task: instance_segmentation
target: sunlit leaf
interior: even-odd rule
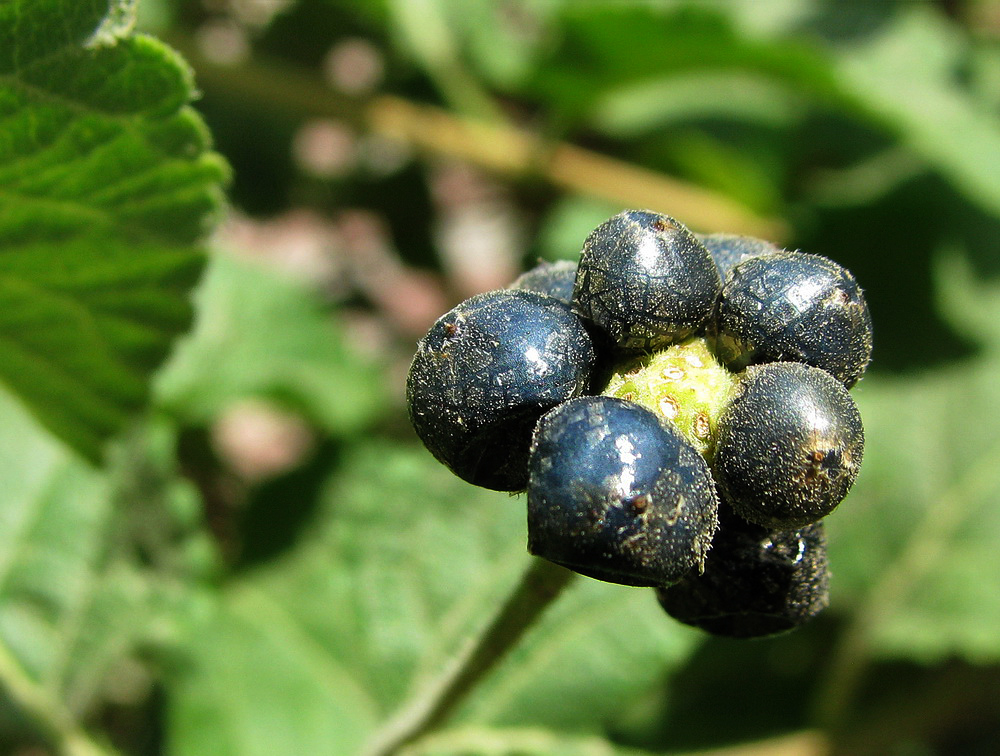
[[[173,340],[190,322],[188,295],[202,268],[202,259],[197,244],[219,209],[226,169],[220,158],[209,151],[209,137],[200,119],[187,106],[194,93],[190,71],[173,52],[151,38],[115,35],[127,28],[130,2],[45,2],[3,4],[0,13],[0,377],[50,430],[88,457],[98,459],[102,445],[145,401],[150,373],[162,362]]]
[[[348,457],[326,491],[326,512],[312,539],[287,559],[249,575],[230,587],[212,615],[192,630],[191,647],[196,661],[172,689],[172,732],[178,753],[264,754],[291,747],[329,753],[352,753],[420,685],[440,671],[465,638],[491,616],[529,561],[524,544],[524,501],[469,486],[429,459],[422,449],[380,445],[360,449]],[[599,734],[694,646],[698,636],[670,621],[659,608],[651,591],[580,580],[458,712],[456,721],[468,725],[515,725],[578,734]]]

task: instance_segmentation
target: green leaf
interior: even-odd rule
[[[135,639],[148,620],[147,585],[123,562],[108,559],[107,538],[113,522],[112,484],[44,432],[12,397],[0,390],[0,476],[5,481],[0,493],[0,686],[41,729],[59,731],[89,712],[101,695],[111,670],[133,651]]]
[[[871,27],[864,11],[845,17],[840,35],[814,4],[785,2],[787,17],[760,4],[720,4],[689,6],[673,3],[623,8],[586,4],[567,6],[558,54],[539,70],[536,85],[549,108],[561,109],[615,135],[633,137],[689,118],[722,118],[776,127],[794,126],[809,106],[820,113],[832,111],[885,132],[928,167],[946,177],[964,195],[994,215],[1000,214],[1000,120],[995,109],[995,87],[982,87],[982,77],[996,77],[988,58],[965,32],[930,3],[901,4],[885,12],[871,11],[881,22]],[[968,68],[973,74],[972,86],[964,87],[958,83]],[[824,41],[801,31],[809,27],[828,34]],[[762,24],[760,15],[774,16]]]
[[[432,735],[404,750],[405,756],[466,756],[471,753],[480,756],[509,756],[514,753],[520,756],[642,756],[648,752],[623,747],[599,737],[573,738],[543,729],[519,728],[459,727]]]
[[[625,138],[641,136],[676,123],[702,118],[716,118],[755,122],[771,127],[791,127],[804,115],[804,98],[779,81],[752,71],[696,71],[639,81],[608,92],[594,104],[593,124],[610,135]]]
[[[578,260],[584,241],[593,229],[613,215],[620,212],[621,208],[603,201],[571,195],[563,198],[554,204],[547,214],[540,230],[538,241],[538,251],[540,256],[549,260],[570,260],[574,262]]]
[[[955,85],[970,45],[958,28],[933,7],[917,3],[902,6],[901,11],[885,29],[866,43],[847,45],[837,51],[837,75],[842,87],[878,122],[895,133],[903,145],[907,146],[948,179],[965,195],[995,215],[1000,215],[1000,118],[988,103],[978,103],[970,93]]]
[[[1000,491],[1000,382],[996,381],[1000,365],[1000,287],[975,282],[970,272],[953,257],[940,268],[943,309],[968,330],[985,340],[977,357],[908,378],[871,377],[854,390],[866,427],[866,452],[861,474],[852,494],[829,519],[835,600],[865,613],[860,619],[873,625],[871,640],[878,654],[940,660],[956,654],[978,661],[1000,659],[1000,597],[995,589],[1000,569],[1000,553],[995,544],[1000,528],[1000,509],[995,504]]]
[[[468,486],[430,458],[422,448],[379,444],[362,447],[347,455],[324,495],[325,508],[309,540],[294,553],[229,585],[219,606],[191,629],[189,647],[192,663],[170,686],[171,736],[176,754],[268,754],[276,752],[353,753],[426,681],[437,676],[468,637],[479,629],[513,587],[530,560],[525,550],[524,502],[509,496]],[[565,593],[517,648],[484,681],[454,718],[459,728],[531,727],[550,734],[536,742],[555,742],[564,736],[599,736],[697,644],[696,634],[671,622],[658,607],[653,592],[582,579]]]
[[[203,123],[187,106],[194,92],[189,69],[172,51],[149,37],[121,36],[130,23],[130,2],[42,2],[3,4],[0,16],[0,377],[50,430],[93,461],[100,457],[102,445],[147,399],[149,377],[165,357],[175,336],[187,328],[192,313],[187,297],[204,264],[197,244],[219,212],[226,167],[209,149],[209,138]]]
[[[831,62],[816,45],[788,37],[776,42],[739,27],[745,17],[729,4],[702,4],[674,3],[617,5],[568,3],[563,12],[560,43],[551,60],[540,66],[534,86],[550,109],[597,122],[614,133],[631,134],[678,118],[712,114],[769,124],[793,121],[809,98],[844,105]],[[714,89],[738,93],[724,101]],[[621,114],[613,111],[616,106],[626,108]],[[751,91],[764,99],[747,96]],[[769,103],[776,111],[767,114]]]
[[[193,333],[179,345],[176,355],[156,381],[157,403],[188,422],[207,423],[233,401],[253,396],[291,403],[333,435],[348,435],[373,420],[385,406],[384,383],[371,379],[376,367],[349,347],[334,313],[325,310],[315,293],[298,283],[221,251],[212,257],[210,268],[197,295],[199,317]]]

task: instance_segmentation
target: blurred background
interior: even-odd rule
[[[141,0],[140,26],[177,49],[193,67],[200,111],[234,172],[228,216],[212,240],[212,260],[197,292],[197,322],[156,379],[154,408],[115,456],[116,526],[107,553],[120,584],[66,684],[66,704],[124,752],[140,754],[352,754],[491,612],[526,565],[523,498],[482,491],[453,478],[420,446],[407,421],[402,386],[416,341],[439,315],[471,294],[503,286],[539,260],[574,259],[591,228],[624,208],[643,207],[673,215],[696,231],[745,233],[832,258],[851,270],[866,292],[875,328],[875,360],[854,393],[866,423],[867,459],[852,494],[828,521],[833,579],[830,610],[798,632],[754,643],[713,639],[676,624],[660,611],[651,592],[581,580],[443,728],[407,753],[446,754],[722,753],[729,754],[994,754],[1000,751],[1000,79],[1000,3],[989,0],[890,2],[795,0],[576,2],[569,0]],[[45,753],[17,713],[0,706],[0,740],[21,756]]]

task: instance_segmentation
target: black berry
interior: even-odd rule
[[[574,309],[604,333],[619,350],[633,353],[659,349],[686,338],[703,328],[712,314],[721,286],[721,279],[709,252],[686,227],[671,217],[647,211],[626,211],[598,226],[585,242],[579,263],[573,297]]]
[[[752,638],[768,636],[792,630],[807,621],[827,606],[829,597],[829,577],[824,526],[819,522],[794,530],[770,530],[746,522],[731,514],[724,516],[724,505],[720,510],[721,522],[702,574],[691,574],[672,587],[657,590],[658,601],[668,614],[678,620],[716,635],[737,638]]]
[[[527,458],[534,424],[545,411],[587,390],[596,357],[589,335],[578,317],[563,303],[542,294],[519,290],[502,290],[479,295],[462,303],[438,320],[420,342],[407,378],[407,396],[410,419],[419,437],[436,458],[470,483],[498,490],[521,490],[527,482]]]
[[[825,258],[799,252],[780,252],[746,259],[732,268],[722,290],[716,324],[720,357],[736,371],[747,365],[776,361],[796,361],[822,368],[850,387],[862,376],[870,360],[872,349],[872,324],[863,293],[848,270]]]
[[[709,251],[722,279],[725,280],[728,273],[733,267],[744,260],[764,254],[770,254],[781,251],[780,247],[770,242],[752,237],[725,233],[695,234],[698,239]]]
[[[529,551],[594,578],[631,585],[668,585],[703,564],[717,521],[717,498],[709,469],[700,454],[669,424],[650,411],[628,401],[603,396],[572,399],[544,415],[536,428],[529,462],[528,507]]]
[[[750,367],[720,419],[713,466],[721,492],[737,513],[747,520],[769,528],[788,529],[814,522],[831,512],[847,494],[860,468],[865,444],[859,411],[844,386],[825,371],[798,363],[782,362]]]
[[[533,268],[520,275],[508,288],[527,290],[549,295],[567,304],[571,304],[577,266],[576,262],[565,260],[553,262],[541,262]]]

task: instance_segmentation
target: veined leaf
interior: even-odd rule
[[[128,25],[131,2],[45,0],[0,5],[0,377],[50,430],[93,461],[100,457],[102,445],[145,402],[150,374],[163,361],[175,336],[187,328],[192,314],[188,296],[203,267],[199,242],[218,212],[227,168],[209,149],[209,138],[203,123],[187,105],[194,93],[190,71],[177,55],[152,38],[119,35]]]
[[[33,717],[62,728],[91,710],[114,666],[134,650],[135,639],[148,620],[148,586],[125,563],[109,559],[108,536],[113,520],[114,502],[111,483],[45,433],[12,397],[0,390],[0,475],[5,483],[0,489],[0,660],[0,687]],[[33,691],[28,701],[19,698],[27,686]]]
[[[996,380],[1000,366],[1000,293],[996,287],[975,282],[965,268],[953,264],[940,266],[943,309],[964,327],[984,340],[979,356],[914,378],[867,378],[854,389],[866,426],[866,455],[856,489],[829,521],[831,560],[835,573],[834,601],[857,602],[875,618],[871,638],[878,653],[935,660],[956,654],[978,661],[1000,659],[1000,637],[995,631],[1000,618],[1000,597],[995,589],[1000,567],[997,534],[1000,530],[1000,508],[996,504],[1000,489],[1000,383]]]
[[[369,445],[349,455],[326,491],[326,510],[312,540],[281,562],[267,566],[231,585],[215,611],[190,631],[192,665],[171,685],[171,734],[176,754],[271,754],[277,750],[352,754],[425,682],[441,673],[457,649],[493,614],[527,565],[523,501],[466,485],[416,447]],[[653,592],[579,579],[472,695],[454,717],[458,727],[512,726],[550,731],[550,743],[566,735],[598,737],[696,645],[699,636],[671,621],[658,607]]]

